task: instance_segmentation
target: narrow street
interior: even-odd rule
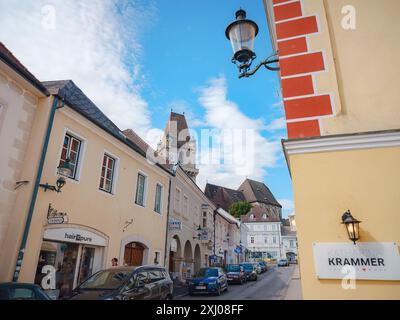
[[[221,296],[209,295],[184,296],[176,299],[177,300],[284,300],[287,289],[296,266],[294,265],[290,265],[292,266],[279,268],[275,266],[269,268],[268,271],[260,275],[259,276],[257,281],[249,281],[243,285],[231,284],[227,292],[222,293]]]

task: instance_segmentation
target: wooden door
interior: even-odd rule
[[[143,259],[144,247],[138,243],[130,243],[125,247],[124,260],[127,266],[141,266],[143,263]]]

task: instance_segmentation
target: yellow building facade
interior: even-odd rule
[[[304,299],[400,299],[400,276],[397,270],[400,265],[399,247],[400,239],[400,190],[398,183],[400,176],[400,95],[398,89],[398,78],[400,46],[398,39],[400,23],[395,14],[400,10],[400,3],[395,0],[376,1],[372,0],[303,0],[297,1],[275,0],[264,0],[272,42],[280,60],[280,77],[289,138],[282,142],[293,185],[302,291]],[[350,240],[342,221],[342,214],[348,210],[360,221],[359,239],[355,246]],[[349,251],[349,260],[323,260],[317,248],[326,245],[331,248],[328,253]],[[392,262],[380,265],[365,260],[366,265],[358,265],[357,254],[361,257],[384,257]],[[338,261],[351,261],[356,274],[352,277],[342,269],[347,265],[333,265]],[[320,266],[329,261],[328,269]]]
[[[5,109],[3,115],[6,122],[17,117],[17,110],[21,110],[21,118],[27,119],[23,112],[34,110],[34,114],[29,119],[29,132],[23,136],[27,140],[17,146],[27,148],[20,154],[18,172],[9,178],[9,184],[2,184],[2,188],[9,187],[7,199],[1,191],[3,208],[1,226],[0,281],[11,281],[17,268],[19,272],[18,281],[41,284],[46,271],[41,268],[50,265],[54,267],[56,287],[61,297],[94,272],[111,266],[111,260],[116,257],[121,265],[165,264],[165,255],[170,174],[166,167],[152,163],[146,159],[146,151],[117,128],[85,95],[72,81],[62,81],[43,83],[39,89],[20,77],[17,72],[3,63],[1,71],[1,89],[0,100]],[[50,114],[55,99],[58,100],[51,132],[37,195],[21,267],[15,267],[31,201]],[[73,170],[59,193],[43,187],[46,183],[55,186],[58,178],[57,170],[68,158]],[[11,172],[5,164],[15,164],[5,155],[13,155],[16,144],[12,141],[7,152],[2,154],[2,177]],[[1,136],[4,141],[19,134],[2,127]],[[23,90],[12,90],[11,85],[17,80],[33,93],[28,93]]]

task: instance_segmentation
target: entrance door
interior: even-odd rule
[[[169,271],[171,272],[175,272],[174,261],[174,252],[172,251],[170,251],[169,266]]]
[[[142,244],[135,242],[133,242],[126,245],[125,249],[124,258],[125,264],[128,266],[140,266],[143,264],[144,248]]]
[[[83,246],[82,248],[81,259],[78,278],[78,285],[84,281],[86,279],[92,275],[94,258],[95,252],[95,248],[91,247]]]

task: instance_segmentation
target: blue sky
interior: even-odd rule
[[[213,0],[192,1],[182,0],[106,0],[85,2],[53,0],[54,1],[28,0],[10,3],[6,0],[0,0],[0,38],[40,80],[71,79],[122,129],[133,128],[153,145],[164,129],[171,107],[177,112],[185,111],[190,126],[197,131],[206,128],[221,130],[225,128],[248,128],[256,131],[257,152],[251,157],[256,158],[254,171],[237,174],[233,168],[200,166],[199,184],[203,187],[206,181],[236,188],[246,176],[264,181],[275,195],[284,205],[284,215],[292,211],[292,198],[291,183],[280,145],[280,139],[286,137],[286,131],[283,121],[284,114],[279,95],[280,88],[277,74],[262,68],[251,78],[239,79],[236,67],[231,63],[232,51],[229,41],[225,37],[225,28],[234,18],[235,11],[241,7],[247,11],[248,17],[257,23],[260,30],[255,42],[256,63],[272,53],[265,13],[262,0]],[[15,23],[24,20],[24,25]]]

